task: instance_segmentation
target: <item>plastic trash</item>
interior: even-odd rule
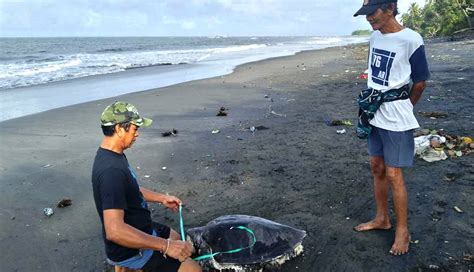
[[[48,207],[46,208],[44,208],[44,211],[43,209],[45,216],[49,217],[53,215],[54,213],[53,209]]]
[[[446,142],[446,138],[438,135],[429,134],[424,136],[414,137],[415,147],[415,154],[419,155],[423,160],[430,162],[438,161],[447,159],[447,155],[441,147],[441,144],[444,144]]]
[[[179,133],[178,132],[177,130],[173,128],[171,131],[163,132],[162,135],[164,137],[173,136],[177,136],[175,135]]]
[[[346,132],[346,130],[344,129],[339,130],[335,131],[338,133],[336,134],[345,134]]]
[[[212,134],[216,134],[220,132],[220,130],[219,129],[215,129],[211,131]]]
[[[462,139],[464,143],[469,145],[473,142],[472,139],[473,138],[467,137],[463,137],[460,139]]]
[[[286,117],[286,114],[282,114],[276,113],[276,112],[272,110],[270,113],[277,116]]]

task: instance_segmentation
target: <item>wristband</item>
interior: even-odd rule
[[[167,255],[166,255],[169,249],[170,244],[170,240],[168,237],[167,241],[167,245],[166,249],[163,253],[163,257],[166,258],[167,258]]]

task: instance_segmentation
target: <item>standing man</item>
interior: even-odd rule
[[[191,244],[184,241],[180,241],[178,233],[166,226],[152,222],[150,212],[146,201],[161,203],[168,208],[176,211],[181,202],[177,197],[154,192],[141,187],[137,183],[136,175],[123,152],[133,144],[139,135],[138,131],[139,127],[146,127],[152,124],[151,119],[141,117],[134,106],[125,102],[116,102],[106,107],[101,116],[101,121],[104,137],[98,150],[95,159],[92,172],[92,182],[95,204],[103,226],[102,230],[108,263],[123,268],[148,271],[201,271],[200,266],[189,258],[194,250]]]
[[[408,252],[410,240],[407,219],[407,208],[408,198],[401,168],[413,166],[414,144],[413,129],[420,127],[413,113],[413,107],[419,100],[425,87],[425,82],[430,76],[427,64],[422,37],[412,30],[404,27],[396,20],[397,10],[397,0],[364,0],[363,6],[353,16],[364,15],[374,30],[370,38],[370,46],[368,62],[368,87],[381,92],[382,97],[390,91],[391,97],[397,98],[382,103],[370,121],[371,128],[368,138],[371,171],[374,178],[374,193],[377,211],[374,219],[355,227],[355,231],[366,231],[378,229],[387,230],[392,227],[389,216],[388,207],[388,192],[391,187],[396,220],[395,240],[389,252],[394,255],[401,255]]]

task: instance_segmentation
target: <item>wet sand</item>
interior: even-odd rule
[[[439,162],[429,163],[416,158],[414,167],[406,170],[405,175],[409,197],[409,225],[413,242],[408,255],[393,258],[388,252],[393,241],[394,230],[355,233],[352,227],[371,218],[375,212],[366,142],[355,137],[354,127],[345,127],[347,134],[337,134],[336,130],[344,128],[327,126],[324,122],[326,118],[356,120],[357,108],[355,99],[366,81],[357,77],[366,69],[367,44],[298,53],[294,56],[272,59],[240,66],[230,75],[191,82],[53,110],[0,123],[0,224],[2,248],[0,267],[2,271],[98,271],[107,270],[99,223],[92,196],[90,176],[94,155],[102,137],[98,119],[104,107],[116,100],[124,100],[136,105],[141,113],[155,121],[152,127],[140,130],[140,137],[132,148],[126,152],[131,165],[136,168],[141,186],[176,195],[184,201],[184,218],[186,227],[200,226],[221,215],[232,214],[255,215],[306,230],[308,235],[304,242],[304,254],[284,264],[279,271],[466,271],[474,269],[474,162],[472,154]],[[474,136],[473,70],[474,40],[427,42],[426,47],[432,77],[422,98],[415,108],[417,118],[423,128],[443,129],[451,135]],[[153,219],[179,229],[178,216],[153,203]],[[446,118],[432,119],[420,115],[417,111],[441,111],[449,113]],[[64,197],[72,198],[73,205],[62,209],[54,206]],[[161,133],[175,128],[179,131],[176,137],[162,137]],[[43,213],[44,207],[54,207],[55,214],[47,219]],[[221,106],[227,108],[228,116],[218,118],[216,114]],[[455,180],[448,182],[442,179],[447,175],[455,175]],[[250,126],[269,128],[250,132]],[[461,208],[463,213],[455,212],[454,206]],[[220,133],[212,134],[213,129],[219,129]]]

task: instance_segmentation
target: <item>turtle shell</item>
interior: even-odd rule
[[[189,229],[187,232],[195,246],[199,255],[203,255],[218,252],[223,252],[239,248],[244,249],[236,253],[224,254],[219,254],[215,256],[208,261],[215,269],[225,269],[239,267],[248,267],[254,265],[274,264],[278,265],[302,252],[302,241],[306,235],[306,232],[289,226],[277,223],[273,221],[258,217],[245,215],[226,215],[217,218],[209,222],[206,226]],[[253,236],[248,232],[244,230],[234,228],[238,226],[243,226],[253,231],[256,241],[252,247],[248,248],[253,242]]]

